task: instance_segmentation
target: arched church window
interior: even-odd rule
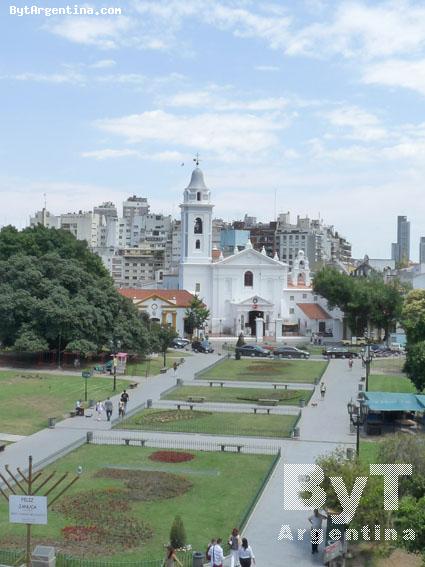
[[[194,232],[196,234],[202,234],[203,232],[203,226],[202,219],[198,217],[195,219]]]
[[[197,201],[201,201],[201,192],[197,192]]]
[[[200,241],[198,238],[195,243],[195,247],[196,249],[200,249],[201,245],[200,247]]]
[[[253,287],[253,274],[251,271],[247,271],[244,275],[244,286],[247,287]]]

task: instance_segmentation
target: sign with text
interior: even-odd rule
[[[41,496],[19,495],[9,495],[9,522],[12,523],[35,524],[47,524],[47,497]]]

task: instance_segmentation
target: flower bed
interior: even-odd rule
[[[194,455],[190,453],[185,452],[169,451],[159,451],[152,453],[149,457],[150,460],[169,463],[177,463],[189,461],[193,459]]]

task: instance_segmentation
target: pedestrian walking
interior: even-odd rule
[[[326,384],[323,382],[322,381],[320,388],[321,399],[324,400],[326,392]]]
[[[109,397],[108,397],[104,405],[108,423],[111,419],[111,418],[113,411],[113,404]]]
[[[322,514],[315,508],[313,515],[309,517],[309,521],[311,525],[311,536],[312,550],[312,554],[318,553],[318,548],[319,544],[323,541],[323,536],[322,523],[324,519],[327,519],[327,516]]]
[[[104,406],[102,402],[100,401],[99,400],[96,404],[95,408],[96,414],[97,415],[96,420],[99,421],[101,420],[104,409]]]
[[[241,546],[238,551],[240,564],[241,567],[249,567],[256,564],[254,555],[251,547],[249,546],[247,538],[242,538]]]
[[[230,547],[231,558],[230,563],[230,567],[239,567],[240,563],[239,562],[239,549],[242,545],[242,541],[237,528],[233,528],[230,536],[229,537],[228,544]]]
[[[211,560],[211,548],[216,544],[216,540],[214,537],[208,545],[206,551],[206,559],[209,563]]]
[[[224,555],[223,550],[221,544],[223,539],[219,538],[218,538],[215,544],[211,546],[210,550],[211,556],[211,567],[223,567]]]
[[[348,364],[350,371],[353,367],[353,360],[350,356],[348,363]]]
[[[121,395],[120,400],[124,403],[124,407],[125,411],[126,411],[128,400],[129,402],[129,396],[125,389]]]
[[[166,556],[163,563],[163,567],[174,567],[176,564],[181,566],[182,567],[182,564],[177,557],[175,551],[175,550],[171,545],[167,547],[167,549]]]
[[[121,399],[119,402],[118,412],[119,410],[119,416],[122,420],[124,418],[125,412],[125,405],[123,401]]]
[[[178,367],[178,363],[175,361],[173,364],[174,378],[176,378],[177,374]]]

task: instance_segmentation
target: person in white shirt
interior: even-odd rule
[[[215,544],[211,546],[209,551],[211,555],[211,567],[223,567],[224,555],[223,550],[221,545],[222,539],[218,537],[216,544]]]
[[[242,538],[242,544],[239,550],[239,559],[241,567],[249,567],[256,564],[254,555],[251,547],[250,547],[246,538]]]
[[[328,517],[322,514],[315,508],[313,515],[309,519],[311,526],[311,536],[312,550],[312,554],[318,553],[318,548],[320,541],[322,533],[322,521]]]
[[[239,532],[237,528],[233,528],[231,535],[229,537],[228,543],[230,547],[231,558],[230,567],[239,567],[239,549],[241,545],[241,538]]]

